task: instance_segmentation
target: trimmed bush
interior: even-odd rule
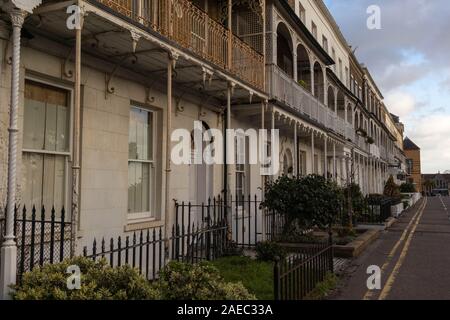
[[[205,262],[194,265],[173,261],[164,267],[160,274],[160,278],[157,284],[157,287],[161,294],[162,300],[256,300],[255,296],[251,295],[245,287],[240,283],[226,283],[220,275],[219,270],[209,263]]]
[[[24,274],[21,284],[14,287],[13,299],[18,300],[153,300],[159,298],[159,294],[150,284],[137,270],[127,266],[112,268],[107,264],[106,260],[102,260],[95,262],[91,259],[80,257],[69,259],[57,264],[49,264]],[[72,290],[68,289],[67,284],[68,277],[71,276],[67,272],[68,267],[74,265],[79,266],[81,273],[81,290]]]
[[[283,176],[273,182],[271,181],[266,184],[265,201],[260,206],[285,216],[285,223],[283,233],[288,234],[294,230],[296,231],[301,230],[305,231],[310,229],[315,226],[322,228],[329,228],[337,219],[339,214],[339,210],[343,200],[343,193],[341,188],[334,182],[318,175],[310,175],[302,178]]]
[[[265,261],[275,261],[276,259],[277,258],[282,259],[287,256],[287,252],[286,251],[283,247],[278,244],[274,242],[267,241],[265,242],[261,242],[256,245],[256,252],[258,260]]]

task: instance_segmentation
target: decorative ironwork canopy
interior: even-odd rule
[[[256,13],[260,20],[261,21],[263,21],[263,14],[264,0],[232,0],[232,6],[238,6],[247,5],[252,12]],[[220,20],[222,23],[226,21],[228,14],[228,0],[222,0],[219,2],[220,14]]]

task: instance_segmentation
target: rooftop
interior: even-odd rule
[[[420,146],[419,148],[412,140],[407,137],[406,137],[403,142],[404,150],[420,150]]]

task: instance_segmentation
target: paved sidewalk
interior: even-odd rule
[[[422,199],[415,207],[402,217],[358,258],[354,260],[346,270],[344,284],[337,294],[335,299],[356,300],[365,299],[369,300],[384,299],[388,300],[445,299],[450,300],[450,197]],[[368,291],[366,283],[369,276],[366,272],[368,267],[374,265],[379,266],[382,270],[381,279],[382,285],[380,290]]]

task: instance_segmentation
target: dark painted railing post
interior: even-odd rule
[[[328,243],[329,247],[328,249],[329,251],[329,269],[331,273],[334,273],[334,263],[333,258],[334,254],[333,245],[333,235],[331,227],[330,226],[329,235]]]
[[[64,257],[64,245],[65,239],[64,241],[65,235],[65,208],[63,207],[61,211],[61,215],[60,234],[60,251],[59,258],[60,262],[63,261]],[[75,228],[76,227],[71,225],[71,228]]]
[[[274,300],[278,300],[277,301],[281,299],[280,292],[280,261],[279,257],[277,257],[275,258],[273,274],[274,276]]]

